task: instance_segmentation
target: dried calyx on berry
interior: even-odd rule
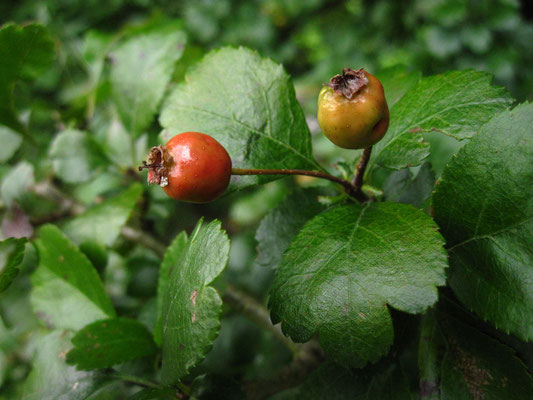
[[[368,147],[373,145],[383,138],[389,126],[389,112],[383,87],[377,78],[363,69],[355,70],[348,68],[344,68],[342,73],[331,78],[330,82],[323,87],[318,97],[318,122],[323,132],[329,140],[340,147],[350,149],[358,149]]]
[[[356,71],[352,69],[348,68],[343,68],[342,75],[338,74],[334,76],[330,79],[330,82],[325,85],[333,89],[335,92],[340,93],[349,99],[352,99],[355,94],[363,87],[369,83],[368,79],[365,74],[362,68]]]
[[[152,148],[149,156],[148,163],[143,160],[143,165],[138,167],[139,171],[145,168],[149,169],[148,176],[147,180],[149,184],[156,184],[162,187],[168,186],[168,179],[167,174],[169,169],[172,164],[172,158],[164,149],[163,145],[159,145]]]

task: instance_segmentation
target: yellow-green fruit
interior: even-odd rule
[[[378,79],[368,72],[361,70],[356,71],[345,69],[342,76],[338,75],[333,78],[328,86],[324,86],[319,94],[318,105],[318,122],[324,134],[335,144],[340,147],[350,149],[359,149],[373,145],[382,139],[388,129],[389,121],[389,112],[383,87]],[[359,80],[354,85],[355,79]],[[351,75],[346,71],[351,71]]]

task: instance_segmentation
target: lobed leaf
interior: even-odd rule
[[[449,283],[458,298],[468,307],[500,329],[512,332],[525,340],[533,340],[533,163],[533,138],[531,132],[533,121],[533,104],[522,104],[512,110],[501,113],[481,128],[480,132],[463,147],[446,168],[433,196],[434,215],[449,246],[451,268],[449,272]]]
[[[404,95],[391,109],[390,124],[389,131],[379,143],[375,145],[371,162],[387,168],[396,169],[418,165],[429,155],[429,145],[423,141],[422,132],[436,131],[453,137],[459,140],[471,138],[483,124],[489,120],[494,114],[507,108],[513,101],[509,94],[502,88],[491,86],[492,76],[487,73],[470,70],[466,71],[452,71],[439,75],[424,78]]]
[[[175,63],[182,55],[186,39],[184,33],[176,29],[170,30],[165,26],[163,29],[150,31],[131,37],[112,52],[109,56],[111,60],[111,73],[110,78],[113,97],[124,125],[132,134],[137,136],[145,130],[153,120],[174,70]]]
[[[28,80],[37,78],[52,63],[54,56],[54,43],[47,30],[44,26],[37,24],[30,24],[23,26],[12,24],[5,24],[0,29],[0,70],[0,122],[14,130],[24,132],[24,127],[18,117],[14,106],[13,95],[15,83],[21,80]]]
[[[35,354],[33,358],[32,369],[23,386],[22,400],[82,400],[86,399],[106,383],[105,378],[92,372],[77,371],[75,367],[66,364],[65,359],[67,353],[71,346],[70,340],[72,334],[66,331],[55,330],[45,335],[39,335],[34,344]]]
[[[186,249],[181,252],[181,256],[176,259],[173,267],[165,267],[170,270],[169,279],[163,298],[161,326],[162,330],[162,360],[161,379],[164,384],[173,384],[185,376],[190,368],[196,365],[205,355],[210,348],[219,331],[222,301],[216,290],[209,285],[223,270],[228,262],[230,243],[225,232],[221,230],[220,224],[217,220],[205,225],[201,219],[188,240]],[[175,250],[181,246],[181,242],[174,241]],[[173,256],[169,255],[167,259],[172,260]]]
[[[0,293],[7,289],[7,288],[15,278],[19,271],[19,266],[22,261],[24,253],[26,238],[8,238],[0,242]]]
[[[122,228],[125,224],[139,199],[143,190],[141,184],[135,183],[118,195],[105,201],[91,208],[80,215],[68,221],[63,228],[65,234],[77,243],[91,241],[111,246],[120,234]]]
[[[84,254],[54,225],[44,225],[40,231],[39,238],[36,242],[40,257],[40,264],[32,276],[33,289],[31,295],[31,302],[35,312],[49,325],[58,328],[77,330],[94,321],[115,316],[115,312],[110,300],[105,291],[101,280],[96,270]]]
[[[211,135],[223,145],[231,156],[234,168],[286,168],[321,169],[312,156],[311,138],[302,110],[296,98],[291,80],[281,66],[245,48],[224,48],[208,54],[186,78],[186,83],[178,86],[166,101],[159,120],[164,129],[162,139],[166,141],[177,133],[188,131],[199,131]],[[233,177],[232,186],[240,188],[260,182],[266,182],[278,178],[273,176]]]
[[[80,370],[90,370],[108,367],[138,358],[154,354],[157,349],[151,334],[144,325],[137,321],[125,318],[112,318],[93,322],[76,333],[72,340],[73,348],[68,352],[66,360],[68,364],[75,365]]]
[[[399,310],[411,313],[420,313],[437,301],[437,287],[445,284],[444,271],[447,265],[446,254],[443,248],[443,240],[432,220],[422,211],[411,206],[394,203],[374,203],[364,205],[354,204],[336,207],[319,214],[306,224],[293,241],[285,253],[272,285],[269,303],[273,322],[282,322],[282,331],[298,342],[309,341],[316,332],[322,346],[333,360],[349,366],[361,366],[370,361],[375,361],[387,352],[393,340],[393,327],[387,304]]]

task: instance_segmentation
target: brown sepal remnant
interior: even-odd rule
[[[148,163],[144,160],[142,166],[139,166],[139,171],[142,171],[143,168],[147,168],[149,171],[147,180],[149,184],[157,184],[163,187],[168,184],[168,180],[167,175],[173,160],[172,158],[165,149],[162,145],[152,147],[150,153]]]
[[[343,75],[338,74],[331,78],[329,83],[325,85],[335,90],[334,91],[343,95],[347,98],[351,100],[356,93],[362,88],[368,84],[368,79],[365,74],[363,69],[355,70],[348,68],[344,68],[342,74]]]

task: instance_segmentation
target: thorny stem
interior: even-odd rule
[[[368,200],[368,198],[361,190],[361,188],[357,189],[354,184],[348,181],[323,172],[318,171],[294,169],[248,169],[232,168],[232,175],[301,175],[315,177],[332,181],[341,185],[344,187],[346,193],[356,199],[360,202],[364,202]]]

